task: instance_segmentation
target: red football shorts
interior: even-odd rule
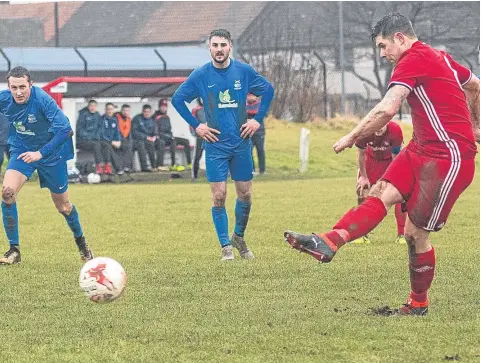
[[[468,160],[452,161],[448,159],[440,159],[424,156],[404,148],[389,166],[382,178],[396,187],[406,201],[404,208],[408,213],[409,219],[418,227],[430,231],[438,231],[443,227],[454,204],[463,191],[470,185],[473,180],[475,172],[475,159]]]

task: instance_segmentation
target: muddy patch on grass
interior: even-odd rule
[[[392,308],[388,307],[390,306],[384,305],[386,306],[379,307],[369,308],[367,312],[368,315],[383,316],[388,316],[397,315],[398,313],[398,309]]]

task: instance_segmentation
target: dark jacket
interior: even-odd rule
[[[151,118],[145,119],[142,114],[138,114],[133,118],[132,123],[132,136],[134,140],[140,140],[145,141],[147,137],[152,136],[156,136],[156,130],[155,121]]]
[[[114,115],[110,117],[105,114],[102,116],[103,124],[102,133],[102,137],[104,140],[111,141],[120,141],[120,134],[118,126],[118,121],[116,116]]]
[[[156,111],[153,117],[156,123],[157,132],[158,133],[156,134],[165,139],[172,139],[173,137],[172,129],[170,119],[168,115],[167,114],[163,114],[159,111]]]
[[[76,125],[76,138],[84,140],[100,140],[102,134],[102,130],[103,124],[101,116],[98,112],[90,113],[87,107],[86,107],[79,111],[79,116]]]

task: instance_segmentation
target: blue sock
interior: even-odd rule
[[[64,216],[66,220],[69,227],[73,233],[75,238],[83,236],[83,233],[82,228],[79,219],[78,213],[74,205],[72,205],[72,209],[70,213],[71,214],[62,213]]]
[[[11,247],[17,247],[18,249],[19,244],[18,221],[18,214],[17,209],[16,202],[10,205],[6,204],[2,200],[2,206],[3,222],[5,231],[9,242]]]
[[[228,219],[225,207],[212,207],[212,216],[214,224],[221,247],[223,247],[230,244],[228,233]]]
[[[236,200],[235,211],[235,218],[236,220],[234,232],[237,236],[243,237],[248,221],[251,207],[251,203],[249,202],[243,202],[238,199]]]

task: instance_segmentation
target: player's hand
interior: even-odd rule
[[[371,186],[369,181],[367,177],[363,176],[359,176],[358,180],[357,181],[356,190],[359,196],[363,197],[364,191],[365,189],[369,190]]]
[[[342,151],[347,148],[351,148],[354,144],[356,139],[349,134],[345,136],[344,136],[333,145],[333,148],[336,153],[340,153]]]
[[[217,142],[218,140],[217,136],[215,136],[221,133],[217,130],[209,127],[205,124],[200,124],[195,130],[196,133],[203,139],[208,142]]]
[[[240,131],[241,129],[241,134],[240,136],[245,139],[245,138],[250,137],[259,129],[260,125],[260,123],[254,119],[248,119],[246,123],[241,126]]]
[[[148,136],[147,139],[147,141],[152,142],[156,141],[155,140],[155,136]]]
[[[113,141],[111,142],[113,147],[117,149],[119,149],[121,146],[121,142],[119,141]]]
[[[17,157],[17,160],[22,159],[24,162],[29,163],[35,162],[43,158],[40,152],[38,151],[35,152],[25,152],[21,154]]]

